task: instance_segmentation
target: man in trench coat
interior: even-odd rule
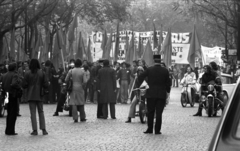
[[[103,68],[99,70],[98,79],[98,91],[100,94],[99,104],[100,103],[102,103],[102,105],[103,119],[107,119],[108,117],[108,103],[110,106],[110,111],[111,117],[112,119],[116,119],[115,114],[115,108],[116,100],[115,96],[116,90],[116,74],[114,69],[110,68],[109,64],[109,60],[104,60],[103,64]]]

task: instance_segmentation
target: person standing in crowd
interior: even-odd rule
[[[116,90],[116,77],[115,70],[109,67],[109,60],[104,60],[103,64],[103,68],[99,70],[98,79],[98,91],[100,94],[100,100],[102,104],[103,119],[107,119],[108,117],[108,103],[110,106],[110,111],[111,117],[112,119],[116,119],[115,114],[115,108],[116,100],[115,96]]]
[[[138,86],[139,88],[145,78],[149,78],[147,82],[149,86],[149,89],[147,89],[145,97],[147,98],[148,122],[148,127],[146,131],[143,133],[148,134],[154,133],[153,132],[153,126],[155,111],[156,113],[155,134],[161,134],[162,117],[162,113],[164,108],[166,104],[166,98],[170,97],[168,96],[170,92],[171,83],[169,79],[169,72],[166,68],[162,67],[161,66],[160,61],[161,63],[161,56],[159,55],[154,55],[154,59],[155,65],[148,68],[139,76],[139,82]]]
[[[97,118],[103,118],[103,114],[102,110],[103,110],[102,106],[103,106],[102,102],[100,98],[100,94],[98,90],[97,92]],[[97,67],[96,71],[97,75],[96,73],[97,77],[96,85],[97,83],[97,86],[99,82],[98,77],[99,71],[103,66],[103,61],[105,60],[101,59],[99,61],[99,65]]]
[[[89,87],[90,83],[89,85],[89,80],[88,80],[84,89],[84,95],[85,101],[86,103],[88,98],[88,94],[89,90],[88,92],[90,85]],[[90,73],[88,64],[84,64],[83,67],[83,69],[85,73],[84,75],[88,77],[85,78],[90,79]]]
[[[58,98],[56,110],[54,114],[52,115],[54,116],[58,116],[59,114],[59,112],[63,112],[63,107],[66,100],[67,93],[66,89],[66,85],[65,80],[67,73],[67,71],[64,71],[66,72],[59,70],[61,71],[57,74],[59,75],[58,83],[60,87],[60,94]]]
[[[53,85],[52,80],[53,75],[52,68],[52,62],[49,60],[48,59],[45,63],[45,67],[43,68],[43,72],[44,71],[46,75],[47,81],[49,81],[49,85],[48,90],[49,93],[44,96],[44,103],[49,104],[47,103],[51,103],[53,102],[52,97],[53,99],[52,94],[53,90],[52,90],[53,88],[52,83]]]
[[[120,85],[121,101],[121,103],[126,104],[127,104],[128,98],[128,90],[130,82],[131,71],[128,68],[127,70],[127,65],[124,61],[122,64],[122,69],[120,69],[118,73],[118,78],[116,79],[119,79]]]
[[[17,64],[15,63],[11,63],[8,68],[8,72],[4,74],[0,77],[0,81],[2,84],[2,86],[4,93],[8,93],[9,99],[7,110],[6,127],[5,134],[8,135],[17,135],[17,133],[15,131],[15,124],[17,119],[18,109],[18,98],[21,97],[18,92],[21,90],[21,82],[19,79],[17,72]]]
[[[89,79],[90,83],[90,90],[89,88],[90,94],[90,102],[95,103],[97,103],[97,88],[96,90],[97,82],[96,84],[97,80],[97,72],[98,62],[94,62],[92,68],[91,66],[90,75],[90,81]]]
[[[69,105],[73,106],[72,107],[72,114],[74,122],[77,123],[78,121],[78,110],[80,113],[80,120],[83,122],[87,121],[86,120],[86,116],[84,108],[85,101],[84,96],[84,87],[85,87],[88,80],[90,80],[85,77],[88,77],[84,74],[86,74],[82,68],[81,70],[82,62],[79,58],[75,62],[75,67],[69,71],[66,77],[65,81],[67,82],[72,78],[73,85],[72,90],[72,91],[70,94],[70,100]]]
[[[116,102],[119,103],[121,102],[120,93],[120,88],[119,79],[117,80],[116,81]],[[117,78],[117,76],[120,69],[120,63],[116,61],[114,63],[114,69],[116,73],[116,80]]]
[[[177,68],[175,67],[177,66],[171,66],[172,70],[173,79],[172,84],[173,82],[173,87],[178,87],[178,80],[179,72]]]
[[[43,108],[43,98],[42,89],[47,89],[49,85],[48,79],[47,78],[45,74],[41,69],[40,71],[40,65],[37,59],[32,59],[29,66],[30,70],[31,71],[28,71],[24,77],[23,86],[23,88],[27,89],[27,99],[29,103],[30,112],[31,116],[32,127],[33,131],[31,134],[32,135],[38,135],[37,127],[36,108],[38,111],[40,124],[40,128],[42,131],[43,135],[48,135],[48,132],[46,131],[45,118]]]
[[[29,69],[29,65],[27,61],[26,61],[21,64],[23,64],[22,67],[21,66],[18,70],[18,74],[20,77],[24,77],[27,71],[28,73]],[[27,91],[25,90],[23,90],[23,94],[21,98],[21,102],[25,103],[26,101],[27,103]]]

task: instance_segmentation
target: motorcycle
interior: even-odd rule
[[[206,115],[207,113],[208,117],[215,116],[216,116],[216,115],[218,111],[218,110],[223,109],[220,107],[224,105],[222,104],[224,104],[222,100],[220,100],[217,96],[217,92],[216,87],[220,85],[212,84],[212,83],[207,85],[207,89],[208,90],[202,91],[202,95],[200,101],[200,103],[204,104],[203,105],[203,107],[206,111]]]
[[[3,117],[5,113],[7,102],[6,104],[5,98],[6,100],[6,95],[3,90],[2,87],[2,82],[0,82],[0,117]]]
[[[188,103],[189,104],[190,104],[191,107],[194,107],[195,102],[196,94],[192,96],[190,97],[192,97],[190,101],[189,97],[190,99],[189,92],[187,91],[190,84],[183,84],[183,92],[181,94],[181,103],[182,107],[186,107]]]

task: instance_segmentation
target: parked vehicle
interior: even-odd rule
[[[233,90],[229,100],[226,106],[225,107],[223,114],[219,122],[211,141],[210,145],[208,149],[210,151],[239,151],[240,149],[240,92],[240,80],[239,78],[234,89]]]
[[[191,107],[194,107],[196,95],[195,94],[192,96],[191,97],[192,97],[190,101],[189,97],[190,98],[190,95],[188,91],[187,92],[189,85],[187,84],[183,84],[183,92],[181,94],[181,103],[182,107],[186,107],[188,103],[189,104],[190,104]]]

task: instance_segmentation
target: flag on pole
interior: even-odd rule
[[[153,49],[157,48],[158,46],[157,34],[156,29],[154,22],[153,23],[153,30],[154,28],[153,33]]]
[[[11,31],[11,35],[10,46],[10,61],[15,60],[16,55],[15,50],[15,29],[14,27]]]
[[[7,46],[8,48],[7,42],[3,42],[2,52],[1,50],[0,53],[0,63],[4,63],[4,61],[6,61],[8,53],[8,49]]]
[[[70,26],[68,34],[69,48],[68,54],[69,53],[70,53],[70,57],[73,58],[74,54],[73,46],[73,42],[76,40],[75,35],[75,30],[78,26],[78,19],[76,14],[71,25]]]
[[[119,50],[119,21],[118,19],[117,27],[117,31],[115,37],[115,46],[114,59],[116,62],[118,60]]]
[[[104,34],[102,34],[102,39],[101,48],[104,54],[105,49],[108,39],[106,30],[104,30]]]
[[[75,41],[75,30],[78,26],[78,19],[76,14],[71,25],[70,26],[68,34],[68,40],[71,44],[72,43]]]
[[[108,40],[105,47],[105,51],[103,53],[102,58],[110,60],[110,54],[112,46],[112,33],[111,31],[109,38],[108,36]]]
[[[192,69],[194,69],[195,65],[195,58],[197,57],[201,58],[202,57],[201,44],[198,33],[197,32],[195,24],[194,23],[194,28],[193,30],[191,39],[190,44],[189,52],[188,57],[187,59]]]
[[[133,60],[135,60],[135,55],[134,57],[135,52],[133,51],[135,51],[134,46],[134,33],[132,30],[132,37],[130,42],[130,46],[128,48],[128,52],[126,58],[127,56],[126,62],[130,64],[132,64]]]
[[[139,37],[138,50],[138,58],[142,58],[143,52],[143,47],[144,49],[143,45],[142,40],[140,36],[140,35],[139,33]]]
[[[171,63],[172,59],[171,61],[172,55],[172,47],[171,32],[171,28],[169,28],[168,31],[167,35],[163,43],[162,51],[163,55],[163,62],[166,64],[167,68],[171,66],[172,62]]]
[[[142,57],[143,61],[144,59],[145,61],[148,66],[152,66],[154,64],[153,55],[152,47],[151,46],[150,41],[149,39],[146,45],[144,53]]]
[[[93,62],[92,53],[91,55],[92,43],[90,38],[89,36],[88,42],[87,53],[87,57],[89,62]]]
[[[84,42],[83,41],[82,34],[83,33],[79,32],[79,36],[78,43],[77,47],[76,58],[82,59],[86,59],[87,55],[86,57]]]
[[[159,34],[158,47],[158,54],[160,54],[162,47],[163,38],[162,25],[161,26],[161,30]]]
[[[62,53],[62,48],[64,47],[64,43],[63,38],[61,34],[60,29],[58,29],[55,37],[54,49],[53,53],[53,57],[52,61],[55,68],[55,69],[59,69],[57,68],[61,67],[60,65],[61,61],[64,66],[64,61]]]

